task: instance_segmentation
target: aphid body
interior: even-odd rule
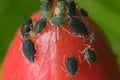
[[[76,6],[74,0],[66,0],[66,4],[67,14],[70,16],[75,16],[76,14]]]
[[[50,7],[49,1],[47,0],[43,0],[43,2],[40,7],[40,12],[42,16],[42,17],[47,18],[51,17],[50,16],[50,13],[48,12]]]
[[[34,30],[36,33],[40,33],[45,27],[46,25],[46,18],[42,18],[38,20],[35,25]]]
[[[85,58],[90,62],[95,62],[97,58],[96,54],[92,49],[87,47],[86,49],[85,47]]]
[[[26,18],[22,25],[21,29],[21,33],[24,38],[26,34],[30,32],[32,23],[32,21],[29,17],[27,20]]]
[[[32,63],[34,62],[35,49],[35,47],[32,41],[27,38],[27,39],[24,40],[22,46],[22,50],[24,55],[29,62]]]
[[[75,18],[71,18],[70,22],[70,26],[73,32],[80,35],[84,36],[88,35],[88,31],[86,25],[81,21]]]
[[[78,64],[76,59],[74,59],[76,58],[71,56],[67,58],[66,63],[66,68],[68,72],[71,76],[74,76],[77,71],[78,67]]]

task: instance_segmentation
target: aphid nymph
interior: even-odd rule
[[[66,0],[66,4],[67,14],[70,16],[75,16],[76,14],[76,6],[74,0]]]
[[[24,55],[29,62],[32,63],[34,62],[35,48],[35,47],[32,41],[27,38],[25,39],[24,40],[22,46],[22,50]]]
[[[86,25],[81,21],[75,18],[71,18],[70,22],[70,26],[73,32],[82,36],[84,36],[88,35],[88,31]]]
[[[91,48],[87,47],[85,49],[85,58],[90,62],[95,62],[97,58],[96,54]]]
[[[21,33],[24,38],[25,36],[25,35],[29,33],[31,30],[32,21],[29,17],[27,20],[26,18],[22,25],[21,29]]]
[[[46,18],[43,18],[39,19],[36,23],[34,27],[34,31],[37,33],[39,33],[45,28],[46,24]]]
[[[74,76],[77,71],[78,67],[78,64],[76,59],[74,58],[76,57],[69,56],[66,61],[66,68],[68,72],[71,76]]]

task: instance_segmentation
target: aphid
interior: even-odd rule
[[[90,43],[96,42],[95,41],[95,35],[96,34],[92,33],[89,35]]]
[[[76,6],[74,0],[66,0],[66,4],[67,14],[70,16],[75,16],[76,14]]]
[[[45,27],[46,25],[46,18],[42,18],[38,20],[35,25],[34,30],[36,33],[40,33]]]
[[[82,15],[87,17],[88,16],[88,12],[82,8],[80,10],[82,14]]]
[[[40,8],[40,12],[42,16],[42,17],[50,19],[48,18],[50,18],[50,14],[48,10],[49,10],[50,6],[49,3],[50,2],[46,0],[42,0],[45,1],[41,4]]]
[[[85,55],[85,60],[86,58],[89,62],[87,63],[91,62],[95,62],[97,58],[96,54],[91,48],[87,47],[86,47],[84,51]]]
[[[27,38],[25,39],[24,40],[22,46],[22,50],[24,55],[30,63],[33,63],[34,62],[35,48],[35,47],[32,41]]]
[[[40,9],[43,10],[48,11],[49,9],[49,2],[47,1],[45,1],[41,4]]]
[[[80,35],[84,36],[88,35],[88,31],[87,28],[83,22],[75,18],[71,18],[70,22],[70,26],[73,32]]]
[[[65,2],[66,1],[62,0],[58,3],[58,7],[63,10],[65,7]]]
[[[48,3],[50,1],[48,0],[39,0],[43,3]]]
[[[66,63],[66,68],[68,72],[71,76],[74,76],[77,71],[78,67],[78,64],[76,59],[74,59],[76,58],[71,56],[67,58]]]
[[[53,17],[50,21],[53,25],[59,26],[65,23],[66,18],[63,16],[58,15],[58,16]]]
[[[57,16],[62,14],[63,16],[64,14],[65,2],[66,1],[60,1],[55,8],[55,11],[54,11]]]
[[[31,30],[32,21],[29,17],[27,20],[26,18],[22,25],[21,29],[21,33],[24,38]]]

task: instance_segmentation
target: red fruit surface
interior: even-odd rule
[[[86,46],[83,44],[89,44],[89,40],[85,40],[85,42],[83,42],[83,38],[77,37],[74,36],[65,31],[62,27],[63,27],[70,32],[73,33],[68,25],[64,25],[60,27],[57,27],[52,25],[48,22],[45,28],[40,34],[35,34],[37,35],[33,38],[31,38],[35,46],[36,50],[35,54],[34,63],[29,63],[25,57],[23,55],[22,48],[21,50],[22,42],[20,27],[18,30],[8,50],[5,58],[3,63],[2,72],[2,80],[120,80],[119,76],[120,76],[116,62],[116,58],[111,50],[103,33],[96,24],[95,24],[88,18],[83,18],[82,20],[86,25],[89,31],[90,32],[94,32],[95,34],[95,41],[92,45],[91,48],[94,48],[94,50],[97,56],[97,59],[95,63],[90,63],[90,66],[87,61],[88,60],[84,60],[84,54],[82,54],[77,50],[83,51],[83,50]],[[69,75],[68,71],[66,69],[66,65],[65,67],[66,59],[70,56],[74,56],[77,60],[78,64],[78,68],[76,74],[73,76]],[[34,23],[40,18],[40,14],[38,13],[36,13],[31,16],[34,26]]]

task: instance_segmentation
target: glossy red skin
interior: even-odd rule
[[[114,56],[112,51],[107,42],[102,31],[88,18],[82,18],[83,22],[86,23],[87,26],[89,30],[89,32],[94,32],[96,36],[96,40],[95,43],[92,44],[92,48],[93,48],[97,55],[97,60],[95,63],[91,63],[91,68],[89,65],[86,59],[84,62],[84,55],[78,52],[78,50],[83,51],[83,50],[86,46],[83,45],[85,44],[89,44],[89,40],[87,40],[84,42],[83,43],[83,38],[76,37],[72,35],[67,33],[62,27],[63,27],[72,33],[73,33],[70,29],[70,27],[65,25],[65,26],[58,27],[54,26],[49,23],[47,23],[47,25],[42,33],[36,35],[35,38],[31,38],[32,41],[34,42],[36,50],[35,55],[35,62],[31,64],[23,55],[21,48],[22,44],[22,39],[20,31],[20,29],[19,28],[9,48],[5,58],[4,61],[2,69],[2,80],[120,80],[117,65],[115,60],[115,56]],[[74,76],[70,76],[66,69],[65,62],[67,57],[70,57],[68,56],[73,56],[77,59],[78,65],[78,69],[75,75]],[[38,13],[36,13],[31,17],[34,23],[40,18],[40,14]],[[81,58],[81,63],[80,61]]]

